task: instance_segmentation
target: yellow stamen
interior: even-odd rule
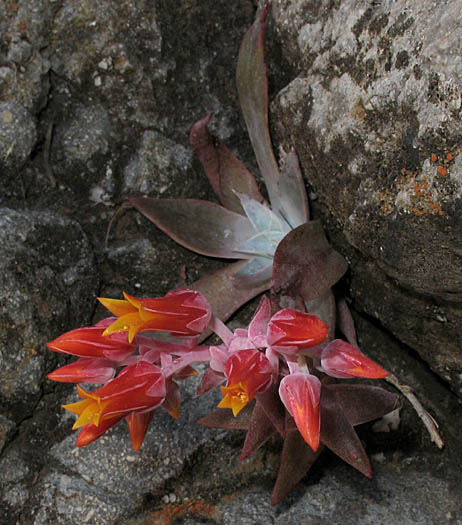
[[[137,312],[133,312],[122,316],[104,330],[103,335],[104,337],[113,333],[124,331],[128,332],[128,336],[130,344],[132,342],[134,337],[140,330],[140,329],[144,323],[140,318]]]
[[[77,384],[77,389],[80,396],[85,399],[81,401],[61,406],[65,409],[75,414],[79,415],[79,417],[73,425],[73,430],[77,429],[87,424],[91,423],[97,426],[99,425],[101,418],[101,414],[107,402],[102,401],[100,397],[85,391]]]
[[[246,388],[241,381],[240,383],[234,385],[226,386],[222,386],[221,389],[223,397],[222,401],[218,405],[219,408],[228,408],[232,409],[234,416],[237,416],[242,409],[250,402]]]

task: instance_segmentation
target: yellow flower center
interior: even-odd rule
[[[248,394],[246,386],[241,382],[236,384],[228,386],[222,386],[221,389],[223,397],[222,401],[218,405],[219,408],[228,408],[232,409],[234,416],[237,416],[242,409],[248,404],[250,400]]]

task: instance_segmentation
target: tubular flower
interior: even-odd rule
[[[279,389],[279,395],[286,408],[294,419],[298,429],[304,439],[315,452],[318,449],[320,441],[320,408],[321,384],[318,378],[310,374],[298,373],[285,376],[281,381]]]
[[[206,299],[198,292],[186,289],[172,291],[160,298],[137,299],[124,292],[124,300],[105,298],[99,298],[100,302],[119,318],[107,328],[102,335],[107,336],[117,332],[128,332],[128,338],[131,343],[136,334],[143,331],[164,331],[176,336],[188,336],[197,335],[204,331],[211,319],[211,308]]]
[[[254,398],[257,393],[262,391],[271,383],[273,371],[270,363],[266,356],[261,352],[257,350],[242,350],[231,355],[226,364],[225,371],[227,378],[227,385],[221,387],[223,398],[217,407],[232,409],[234,416],[237,416],[242,409]]]
[[[115,374],[115,364],[108,360],[97,358],[81,358],[76,361],[67,365],[63,366],[47,375],[48,379],[61,382],[69,382],[76,383],[83,382],[97,384],[104,383],[112,379]]]
[[[48,348],[53,351],[61,353],[74,355],[86,358],[106,358],[116,361],[120,361],[135,351],[136,345],[129,342],[126,334],[121,333],[113,334],[110,337],[102,336],[108,326],[116,320],[113,316],[100,322],[93,326],[80,328],[72,330],[63,334],[51,342],[47,343]]]
[[[274,315],[269,322],[267,332],[267,339],[268,345],[275,347],[278,351],[291,353],[303,348],[315,346],[324,342],[328,336],[328,325],[316,316],[296,310],[290,308],[281,310]]]
[[[155,365],[142,361],[134,365],[127,366],[117,377],[91,393],[87,392],[77,385],[77,390],[83,400],[78,402],[62,406],[67,410],[79,416],[73,427],[74,430],[89,424],[97,426],[104,421],[127,415],[133,411],[141,411],[152,410],[161,404],[166,394],[165,379],[160,368]]]
[[[333,377],[340,378],[345,378],[358,377],[374,379],[384,378],[388,376],[388,372],[379,365],[366,356],[356,347],[340,339],[336,339],[329,343],[323,350],[321,356],[321,362],[322,370],[327,374]]]

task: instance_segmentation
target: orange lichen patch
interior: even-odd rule
[[[183,518],[186,516],[199,516],[211,519],[214,517],[215,511],[214,507],[201,498],[188,500],[178,504],[172,503],[164,504],[161,510],[153,513],[142,522],[143,525],[168,525],[179,518]]]
[[[400,167],[389,187],[380,191],[376,195],[377,202],[380,210],[384,215],[390,215],[399,211],[418,216],[427,214],[440,216],[445,214],[441,207],[443,203],[452,198],[453,194],[451,175],[451,168],[457,156],[462,153],[462,145],[458,145],[436,153],[432,153],[424,162],[419,172]]]

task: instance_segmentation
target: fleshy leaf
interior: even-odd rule
[[[324,386],[321,395],[321,439],[322,443],[343,460],[348,463],[369,478],[373,477],[370,463],[359,438],[356,433],[352,425],[343,411],[343,407],[337,402],[335,393],[326,386]]]
[[[273,384],[265,391],[257,395],[257,399],[267,416],[281,436],[285,438],[285,410],[279,396],[277,384]]]
[[[132,205],[174,240],[183,246],[197,253],[214,257],[241,259],[250,257],[237,252],[236,248],[255,233],[250,221],[245,217],[214,203],[195,199],[162,199],[137,197],[128,199]]]
[[[273,153],[268,124],[268,92],[267,75],[264,52],[265,28],[267,15],[269,8],[269,2],[259,12],[254,23],[247,32],[242,42],[238,59],[236,75],[237,88],[241,107],[258,164],[266,185],[273,210],[277,212],[279,208],[279,199],[277,185],[279,174],[277,163]]]
[[[323,385],[322,392],[330,398],[333,398],[340,407],[342,412],[353,426],[372,421],[381,417],[395,409],[398,399],[398,395],[379,387],[369,385],[357,384],[334,384],[330,385]]]
[[[340,298],[337,302],[337,319],[338,327],[351,345],[358,346],[358,343],[356,337],[356,332],[352,315],[350,310],[344,298]]]
[[[287,430],[287,435],[285,439],[281,456],[278,476],[272,494],[271,503],[273,506],[279,504],[285,497],[290,492],[294,489],[296,485],[300,482],[317,459],[324,448],[322,444],[315,453],[305,441],[297,429],[292,418],[288,415]]]
[[[237,416],[233,416],[232,410],[224,409],[217,409],[213,412],[203,417],[196,421],[197,424],[207,427],[228,429],[235,430],[247,430],[249,426],[253,410],[254,404],[252,403],[242,409]]]
[[[246,261],[246,265],[233,276],[234,279],[239,279],[241,287],[244,286],[260,283],[271,281],[273,260],[265,257],[255,257]]]
[[[215,388],[225,381],[225,376],[221,373],[217,372],[211,368],[207,368],[203,375],[200,383],[195,394],[195,398],[201,396],[207,393]]]
[[[273,424],[266,414],[266,412],[257,400],[253,411],[243,448],[241,453],[240,460],[246,459],[252,455],[262,446],[275,434],[276,430]]]
[[[243,209],[238,198],[234,192],[242,193],[259,202],[264,200],[259,190],[255,178],[242,163],[221,141],[210,134],[208,127],[212,114],[195,124],[191,130],[190,141],[192,147],[198,156],[213,188],[223,205],[227,208],[243,215]]]
[[[293,229],[309,221],[309,206],[306,191],[297,156],[295,151],[292,147],[290,151],[285,157],[278,182],[278,186],[281,203],[281,213]]]
[[[273,268],[273,292],[277,295],[286,295],[294,297],[300,296],[306,301],[310,301],[324,295],[343,275],[347,269],[347,264],[344,258],[329,245],[319,221],[312,221],[298,227],[287,234],[277,248],[274,259]]]
[[[244,260],[231,264],[212,274],[205,276],[191,284],[189,288],[194,289],[200,292],[207,298],[216,317],[225,322],[237,309],[262,292],[270,288],[271,282],[270,280],[254,283],[247,281],[246,286],[241,286],[240,280],[233,278],[236,274],[241,269],[246,265],[247,261]],[[210,335],[210,331],[206,333]],[[200,338],[203,340],[204,336]]]

